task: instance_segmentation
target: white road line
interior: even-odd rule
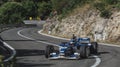
[[[116,45],[104,43],[99,43],[99,44],[107,46],[116,47],[120,47],[120,45]]]
[[[29,37],[23,35],[20,33],[24,30],[21,30],[17,32],[18,35],[22,37],[27,39],[37,41],[35,42],[40,42],[46,44],[57,46],[60,47],[56,44],[43,41],[39,41]]]
[[[46,34],[42,33],[42,30],[41,30],[37,32],[39,33],[39,34],[50,37],[58,39],[66,40],[70,40],[71,39],[64,38],[53,36]]]
[[[41,32],[43,31],[41,30],[37,32],[39,33],[39,34],[50,37],[58,39],[66,40],[70,40],[70,39],[58,37],[56,36],[52,36]],[[100,43],[98,44],[109,46],[116,47],[120,47],[120,45],[117,45],[113,44],[115,45],[104,43]]]
[[[101,63],[101,59],[97,56],[92,56],[97,59],[96,60],[96,62],[90,67],[96,67]]]
[[[13,51],[12,55],[8,58],[3,61],[6,62],[12,59],[13,59],[16,54],[16,53],[15,49],[5,42],[3,42],[4,46],[5,46]]]
[[[66,40],[70,40],[71,39],[64,38],[53,36],[46,34],[42,33],[42,30],[41,30],[37,32],[39,33],[39,34],[50,37],[58,39]],[[101,63],[101,59],[97,56],[95,56],[97,55],[93,56],[96,60],[96,62],[91,66],[89,67],[96,67]]]

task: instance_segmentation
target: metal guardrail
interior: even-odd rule
[[[1,42],[0,46],[4,46],[5,48],[5,49],[9,50],[10,54],[10,56],[6,58],[1,62],[3,63],[0,63],[1,64],[4,64],[4,66],[2,65],[2,67],[13,67],[15,67],[10,65],[10,64],[13,59],[14,61],[15,54],[16,56],[16,52],[15,49],[8,44],[9,43],[4,42],[4,41],[1,37],[0,35],[0,42]],[[0,33],[6,30],[8,30],[13,28],[22,27],[36,27],[38,25],[34,24],[11,24],[7,25],[3,24],[5,25],[0,25]],[[8,63],[9,66],[7,66]],[[37,21],[36,20],[36,22],[37,22]],[[0,65],[0,67],[1,67],[1,66]]]
[[[0,65],[3,65],[2,66],[3,67],[14,67],[10,65],[12,65],[11,62],[13,62],[13,61],[15,57],[16,53],[15,49],[5,42],[0,39],[0,43],[1,41],[0,46],[5,49],[7,50],[5,52],[7,53],[3,55],[5,57],[0,59],[2,60],[0,62],[1,62]],[[0,66],[0,67],[1,67],[1,66]]]
[[[34,24],[7,24],[9,25],[5,24],[0,24],[0,32],[2,32],[9,29],[13,28],[24,27],[36,27],[38,25]]]
[[[13,61],[16,54],[16,53],[15,49],[8,44],[9,43],[4,42],[4,41],[0,36],[0,43],[1,41],[0,46],[2,47],[8,51],[9,54],[10,52],[9,56],[7,56],[4,58],[3,59],[1,63],[0,62],[1,66],[0,67],[14,67],[12,66],[11,65],[11,61]],[[13,29],[11,28],[16,28],[18,26],[16,25],[0,25],[0,33],[6,30]]]
[[[15,57],[16,53],[15,49],[5,42],[3,42],[4,46],[8,48],[12,51],[11,54],[11,56],[4,60],[3,61],[3,62],[7,62],[11,60]]]

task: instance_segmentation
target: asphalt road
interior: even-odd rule
[[[96,61],[97,60],[93,57],[89,57],[88,59],[72,60],[49,60],[44,57],[44,54],[45,46],[49,44],[42,43],[41,41],[46,42],[57,44],[60,44],[61,42],[65,42],[65,40],[57,39],[41,35],[36,32],[41,29],[39,28],[35,28],[35,27],[33,28],[17,28],[5,31],[1,33],[1,37],[9,44],[14,48],[15,48],[17,52],[16,65],[15,67],[91,67]],[[120,67],[120,49],[119,47],[115,47],[99,45],[99,53],[98,57],[100,57],[101,61],[101,62],[98,67]],[[18,32],[20,32],[20,34],[25,35],[23,36],[30,37],[28,38],[24,38],[19,35],[18,36]],[[36,39],[34,40],[28,39],[31,38]]]

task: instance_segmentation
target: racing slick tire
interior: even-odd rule
[[[88,57],[90,54],[90,50],[88,46],[81,46],[80,49],[80,58],[88,58]]]
[[[54,46],[50,45],[48,45],[47,47],[46,45],[45,56],[47,58],[51,57],[50,56],[50,53],[53,53],[55,51]]]
[[[91,42],[91,44],[92,44],[90,48],[91,48],[92,55],[93,54],[97,54],[98,52],[98,43],[96,42]]]

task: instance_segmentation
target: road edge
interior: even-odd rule
[[[8,58],[2,61],[6,62],[11,60],[15,57],[16,53],[16,50],[11,46],[7,43],[5,42],[3,42],[4,46],[10,49],[11,51],[12,49],[12,55]]]
[[[69,40],[71,39],[69,39],[60,37],[49,35],[41,32],[44,30],[40,30],[39,32],[38,30],[38,34],[39,34],[50,37],[58,39]],[[113,44],[115,45],[111,44],[103,43],[97,43],[103,45],[116,47],[120,47],[120,45]]]

